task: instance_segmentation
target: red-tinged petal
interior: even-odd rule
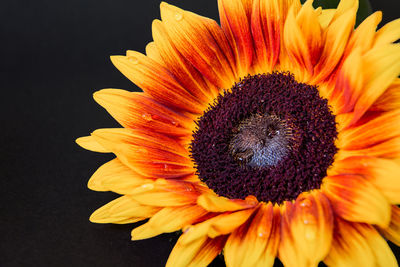
[[[188,244],[184,242],[182,242],[188,234],[184,233],[178,240],[170,255],[166,264],[166,267],[187,267],[202,266],[206,266],[211,263],[214,258],[221,252],[224,245],[226,241],[226,236],[221,236],[214,238],[210,238],[204,237],[196,240]]]
[[[400,45],[389,45],[383,46],[371,50],[363,56],[365,84],[363,91],[354,108],[355,118],[354,116],[353,122],[355,122],[365,114],[366,112],[374,103],[386,90],[395,80],[400,75]]]
[[[218,0],[218,6],[221,25],[222,28],[229,40],[234,50],[236,61],[236,67],[238,70],[238,75],[243,76],[247,75],[253,60],[253,47],[250,24],[250,8],[249,1],[235,0]]]
[[[355,156],[357,157],[352,157],[339,161],[335,162],[330,175],[341,174],[358,174],[363,176],[377,188],[386,198],[391,204],[400,204],[400,165],[391,160],[365,156]]]
[[[400,208],[397,206],[393,205],[392,207],[391,214],[391,220],[389,226],[386,228],[379,228],[379,230],[383,235],[386,238],[398,246],[400,246]]]
[[[160,56],[168,69],[174,76],[185,88],[201,98],[208,103],[210,97],[212,97],[218,90],[213,86],[208,84],[201,73],[186,59],[176,47],[170,37],[169,37],[164,25],[160,20],[154,20],[152,26],[152,32],[153,38],[158,50],[160,51]]]
[[[171,73],[155,61],[137,52],[133,53],[132,50],[130,57],[120,56],[112,56],[111,59],[116,68],[129,79],[158,102],[168,107],[171,107],[179,110],[191,112],[195,114],[202,114],[205,104],[185,90],[174,78]]]
[[[331,251],[324,261],[327,265],[344,267],[351,266],[379,266],[383,267],[390,266],[397,266],[396,258],[394,256],[387,243],[372,226],[366,224],[356,223],[352,223],[336,218],[334,236]]]
[[[253,2],[251,18],[251,30],[254,42],[255,55],[254,59],[260,70],[264,72],[268,72],[273,70],[279,58],[281,42],[281,32],[283,29],[284,21],[281,14],[280,5],[284,1],[279,2],[275,0],[270,1],[254,0]]]
[[[228,239],[224,249],[225,262],[228,267],[243,266],[273,266],[274,261],[276,256],[279,244],[280,236],[279,232],[280,228],[280,209],[277,207],[273,207],[270,202],[269,204],[262,204],[252,218],[248,220],[248,222],[233,232]]]
[[[374,103],[369,110],[374,111],[382,111],[384,112],[397,109],[400,109],[400,79],[396,79],[388,88]]]
[[[361,49],[356,47],[351,53],[345,60],[339,71],[337,75],[335,87],[333,92],[330,98],[330,103],[334,103],[335,114],[339,114],[346,113],[352,111],[358,99],[362,93],[364,82],[363,69],[364,67],[361,56]]]
[[[324,178],[322,188],[323,193],[327,196],[330,201],[334,211],[337,215],[347,220],[357,222],[363,222],[371,224],[376,224],[384,227],[388,225],[390,220],[390,206],[387,200],[377,188],[363,177],[356,175],[352,175],[342,174],[344,175],[329,176]]]
[[[340,150],[334,158],[340,159],[344,159],[348,157],[355,156],[369,156],[386,158],[391,159],[400,159],[400,137],[396,137],[373,146],[368,147],[364,149],[354,150]]]
[[[329,25],[326,29],[324,35],[325,45],[318,64],[314,67],[314,82],[318,83],[330,77],[332,73],[340,61],[346,47],[350,35],[354,28],[357,9],[358,9],[358,1],[354,0],[347,1],[341,1]]]
[[[317,266],[319,262],[325,258],[329,251],[332,239],[333,223],[333,215],[329,201],[323,194],[316,190],[309,193],[303,193],[297,198],[295,204],[285,204],[289,205],[293,205],[291,209],[285,209],[282,213],[282,217],[281,240],[279,250],[279,257],[285,266]]]
[[[375,38],[374,47],[378,47],[383,45],[383,46],[388,44],[393,43],[400,39],[400,19],[398,19],[388,23],[379,29],[377,33]]]
[[[201,193],[198,187],[190,182],[170,180],[167,181],[162,179],[160,179],[155,182],[145,184],[137,188],[131,192],[129,196],[136,201],[144,205],[163,207],[173,207],[194,204]]]
[[[208,212],[202,208],[196,205],[187,205],[189,206],[175,207],[167,207],[162,209],[150,218],[148,222],[134,229],[131,234],[132,236],[132,240],[137,240],[150,238],[158,235],[164,233],[168,233],[177,231],[188,225],[195,223],[197,220],[207,214]]]
[[[83,148],[91,151],[103,153],[109,153],[113,152],[111,151],[108,149],[107,149],[100,144],[91,136],[84,136],[86,137],[81,137],[76,139],[76,143]]]
[[[365,149],[372,146],[388,140],[392,138],[400,136],[400,127],[397,126],[400,124],[400,110],[394,110],[380,115],[376,117],[362,125],[344,130],[340,132],[338,138],[340,141],[340,146],[339,148],[347,150],[354,150]]]
[[[203,194],[198,198],[197,203],[199,205],[205,209],[211,212],[220,212],[233,211],[240,210],[255,207],[258,203],[257,198],[249,196],[245,200],[235,199],[232,200],[224,197],[219,196],[212,192],[208,192]]]
[[[206,236],[213,238],[223,235],[230,234],[244,223],[245,223],[254,211],[256,209],[248,209],[229,213],[227,212],[216,216],[209,219],[203,222],[187,227],[184,231],[186,233],[191,233],[187,236],[181,241],[188,244],[198,239],[200,239]]]
[[[99,191],[111,191],[115,192],[119,194],[128,194],[133,191],[137,187],[148,183],[152,181],[152,180],[142,176],[134,171],[130,168],[123,164],[116,158],[101,166],[97,171],[93,174],[88,183],[88,188],[92,190]]]
[[[100,208],[95,211],[90,217],[90,221],[96,223],[108,223],[123,224],[136,222],[152,216],[159,211],[160,208],[143,205],[133,199],[129,196],[123,196],[112,201]]]
[[[190,136],[191,132],[194,127],[194,120],[176,112],[158,103],[151,98],[142,93],[130,92],[124,90],[112,89],[104,89],[94,93],[94,99],[110,113],[120,124],[126,128],[137,128],[145,129],[149,131],[154,131],[171,136]]]
[[[220,88],[230,88],[235,80],[235,76],[229,58],[230,51],[224,51],[223,48],[227,49],[227,40],[224,36],[222,31],[216,22],[212,20],[178,8],[163,2],[160,7],[161,9],[161,18],[170,39],[179,52],[209,80],[214,84]],[[222,41],[225,43],[220,43]]]
[[[191,175],[194,171],[191,160],[188,155],[189,152],[181,145],[171,138],[152,132],[134,129],[120,128],[122,129],[99,129],[92,133],[98,142],[115,153],[120,161],[143,176],[154,178],[176,178]]]

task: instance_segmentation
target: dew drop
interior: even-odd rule
[[[175,19],[178,21],[182,20],[183,19],[183,15],[180,13],[176,13],[175,15]]]
[[[309,199],[305,199],[301,201],[300,206],[303,207],[310,207],[312,204],[310,200]]]
[[[144,184],[143,183],[142,188],[151,190],[152,188],[153,190],[154,186],[153,184]]]
[[[171,121],[171,124],[175,126],[176,127],[180,126],[179,125],[179,123],[175,121]]]
[[[133,56],[128,56],[128,60],[132,63],[134,64],[138,64],[139,62],[138,58],[137,58]]]
[[[152,115],[148,113],[143,113],[142,116],[142,118],[146,120],[148,122],[149,122],[153,120]]]

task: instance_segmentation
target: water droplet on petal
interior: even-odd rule
[[[142,118],[146,120],[148,122],[149,122],[153,120],[152,115],[148,113],[143,113],[142,116]]]
[[[182,20],[183,19],[183,15],[180,13],[176,13],[175,15],[175,19],[178,21]]]
[[[176,127],[180,126],[179,125],[179,123],[175,121],[171,121],[171,124],[175,126]]]
[[[138,64],[139,62],[138,58],[137,58],[133,56],[128,56],[128,60],[132,63],[134,64]]]
[[[310,207],[312,204],[310,200],[309,199],[305,199],[301,201],[300,206],[303,207]]]
[[[142,188],[151,190],[152,188],[153,190],[154,186],[153,184],[144,184],[143,183]]]

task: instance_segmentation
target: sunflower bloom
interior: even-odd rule
[[[153,40],[146,48],[146,55],[130,50],[124,56],[111,56],[112,63],[144,92],[105,89],[93,94],[95,98],[124,128],[95,130],[90,136],[78,138],[77,143],[88,150],[115,154],[116,158],[100,167],[89,180],[88,188],[98,191],[112,191],[123,195],[95,211],[90,218],[91,222],[124,224],[149,219],[131,232],[133,241],[181,230],[181,235],[169,257],[167,266],[207,266],[218,254],[223,253],[227,266],[272,266],[277,256],[285,266],[316,266],[322,261],[331,266],[397,266],[397,261],[384,238],[400,246],[400,144],[400,45],[395,43],[400,37],[400,20],[393,21],[377,30],[383,13],[377,11],[355,28],[358,0],[342,0],[336,9],[314,8],[311,0],[302,5],[299,0],[219,0],[220,25],[212,20],[164,3],[161,4],[161,20],[154,20],[152,27]]]

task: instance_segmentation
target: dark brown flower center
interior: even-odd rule
[[[273,73],[246,77],[229,90],[219,95],[215,101],[197,121],[197,128],[193,134],[193,138],[190,148],[198,175],[204,183],[218,194],[230,198],[238,198],[242,199],[249,195],[255,195],[259,201],[281,203],[286,200],[293,200],[302,192],[320,187],[322,179],[326,174],[327,168],[332,164],[334,155],[337,150],[334,143],[337,133],[335,119],[327,104],[327,100],[320,97],[317,87],[297,82],[291,74],[285,73]]]

